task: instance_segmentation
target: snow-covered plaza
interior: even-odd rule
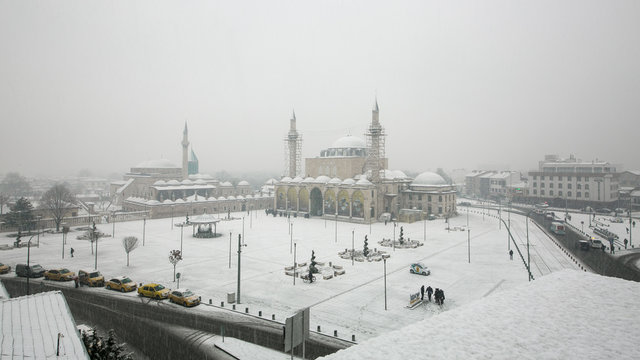
[[[471,233],[469,264],[467,232],[459,230],[466,227],[467,215],[461,208],[461,215],[450,220],[452,230],[448,232],[444,220],[427,221],[425,245],[410,249],[381,248],[377,241],[394,236],[394,223],[353,224],[320,219],[291,218],[267,216],[262,212],[230,214],[235,220],[223,220],[217,225],[222,237],[207,239],[193,237],[191,227],[185,227],[182,234],[183,260],[178,263],[176,271],[181,272],[180,287],[193,289],[207,303],[210,298],[215,306],[227,300],[227,293],[235,293],[237,286],[237,257],[238,234],[242,234],[244,217],[244,244],[241,257],[241,311],[248,307],[251,313],[275,314],[278,321],[305,307],[311,307],[311,327],[330,334],[336,329],[340,337],[361,341],[479,299],[497,291],[514,287],[527,282],[527,273],[519,257],[509,260],[507,234],[504,226],[499,227],[498,218],[473,212],[469,214]],[[171,288],[177,288],[173,280],[173,268],[168,259],[169,251],[180,248],[181,227],[171,226],[171,218],[115,223],[115,237],[101,238],[98,243],[98,269],[108,278],[126,274],[138,283],[157,282]],[[62,260],[62,234],[47,234],[39,238],[40,246],[31,248],[30,258],[31,264],[40,263],[45,269],[64,267],[76,272],[80,269],[93,269],[95,260],[88,241],[75,239],[84,232],[72,230],[68,235]],[[535,278],[563,268],[578,269],[577,265],[566,257],[536,226],[529,225],[533,271]],[[318,275],[315,283],[309,284],[285,274],[285,267],[293,265],[292,241],[295,245],[298,263],[310,263],[311,251],[315,251],[316,261],[344,267],[345,274],[326,280]],[[352,234],[356,249],[362,249],[365,235],[369,238],[369,247],[385,251],[391,255],[386,264],[387,308],[385,312],[384,261],[354,262],[340,258],[337,253],[352,248]],[[418,292],[422,284],[445,290],[446,300],[443,308],[430,303],[411,310],[407,308],[411,294]],[[405,238],[423,241],[425,230],[424,221],[411,224],[396,224],[395,237],[399,237],[401,225]],[[27,261],[27,247],[2,251],[2,261],[12,266]],[[126,254],[121,243],[124,236],[137,236],[141,243],[144,229],[145,244],[130,253],[130,266],[126,267]],[[516,240],[524,243],[524,216],[512,215],[511,222]],[[421,261],[432,270],[429,277],[409,273],[410,263]],[[111,236],[114,224],[100,224],[97,229]],[[122,294],[98,288],[106,296],[136,296],[136,293]],[[208,306],[199,306],[191,311],[207,311]],[[4,236],[3,243],[9,244],[14,240]],[[69,250],[73,246],[76,256],[70,257]],[[182,223],[183,219],[173,218],[174,223]]]

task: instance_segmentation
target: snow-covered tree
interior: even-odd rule
[[[118,344],[115,333],[112,329],[108,331],[108,336],[106,340],[98,335],[95,328],[90,332],[82,332],[82,339],[91,360],[101,360],[105,359],[114,360],[132,360],[133,358],[131,354],[125,353],[123,344]]]
[[[10,207],[10,212],[5,215],[4,220],[7,225],[17,227],[19,231],[29,230],[29,231],[33,228],[34,222],[33,207],[31,203],[28,199],[22,197],[18,199],[14,205]]]
[[[123,239],[123,246],[127,255],[127,266],[129,266],[129,255],[131,251],[138,247],[138,238],[133,236],[128,236]]]
[[[91,227],[86,231],[84,237],[91,242],[91,252],[93,255],[94,251],[94,245],[93,245],[99,238],[106,237],[107,235],[99,231],[96,227],[95,222],[93,222]]]
[[[313,249],[312,252],[309,268],[310,272],[310,274],[317,273],[320,271],[316,268],[317,263],[315,260],[315,254]]]
[[[43,195],[41,199],[42,207],[48,210],[52,217],[56,225],[56,231],[60,231],[60,224],[65,217],[75,205],[76,201],[75,197],[67,187],[65,184],[56,184]]]
[[[169,259],[170,263],[173,265],[174,271],[174,280],[173,280],[175,283],[176,279],[175,275],[176,273],[176,266],[178,262],[182,260],[181,250],[173,250],[171,252],[170,250]]]
[[[403,232],[403,228],[401,225],[399,238],[398,240],[400,244],[403,244],[404,242]]]
[[[365,235],[364,242],[363,250],[363,254],[366,258],[368,256],[369,252],[368,243],[368,239],[367,235]]]

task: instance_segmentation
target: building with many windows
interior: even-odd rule
[[[539,202],[546,201],[556,206],[582,207],[586,205],[615,207],[617,203],[619,186],[616,173],[618,166],[610,163],[597,160],[589,162],[582,161],[571,156],[567,159],[562,159],[555,155],[546,155],[544,160],[539,162],[538,170],[528,172],[529,177],[528,182],[530,199]]]

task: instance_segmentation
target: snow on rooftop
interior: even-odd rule
[[[76,359],[90,359],[76,329],[76,325],[65,299],[60,291],[46,292],[4,300],[0,302],[0,312],[2,321],[1,340],[1,347],[2,359],[8,358],[51,359],[59,358]],[[63,335],[60,339],[60,357],[56,356],[58,333]]]
[[[623,334],[638,334],[640,330],[640,307],[636,304],[640,295],[640,284],[631,281],[572,270],[563,270],[540,278],[528,284],[512,289],[494,293],[473,303],[446,311],[432,317],[371,339],[322,359],[410,359],[419,354],[435,359],[467,359],[476,358],[493,359],[592,359],[601,358],[640,359],[640,349]]]

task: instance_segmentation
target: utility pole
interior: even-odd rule
[[[143,219],[143,247],[145,244],[146,227],[146,215]]]
[[[354,231],[356,230],[352,230],[352,250],[351,255],[352,263],[352,267],[354,264]]]
[[[241,243],[242,241],[242,237],[240,233],[238,236],[238,268],[237,273],[238,271],[237,278],[237,303],[240,304],[241,300],[240,294],[241,286],[241,250],[242,246],[246,246]]]
[[[470,236],[469,219],[469,206],[467,206],[467,223],[468,241],[468,261],[470,264]]]
[[[387,297],[386,274],[386,257],[383,257],[384,269],[384,290],[385,308],[385,312],[387,309]]]
[[[290,254],[292,253],[293,247],[293,242],[292,240],[293,236],[293,232],[292,227],[293,229],[293,223],[290,223]]]
[[[293,265],[293,284],[295,287],[295,281],[297,274],[297,261],[296,257],[297,253],[296,252],[297,248],[297,244],[298,243],[294,244],[294,248]]]
[[[232,241],[232,232],[230,232],[230,238],[229,236],[230,241],[229,246],[229,270],[231,267],[231,257]]]
[[[508,244],[508,248],[509,252],[511,250],[510,245],[510,238],[509,240],[510,232],[510,214],[511,210],[510,205],[511,207],[511,203],[509,200],[508,203],[509,207],[508,212],[508,229],[507,236]]]

